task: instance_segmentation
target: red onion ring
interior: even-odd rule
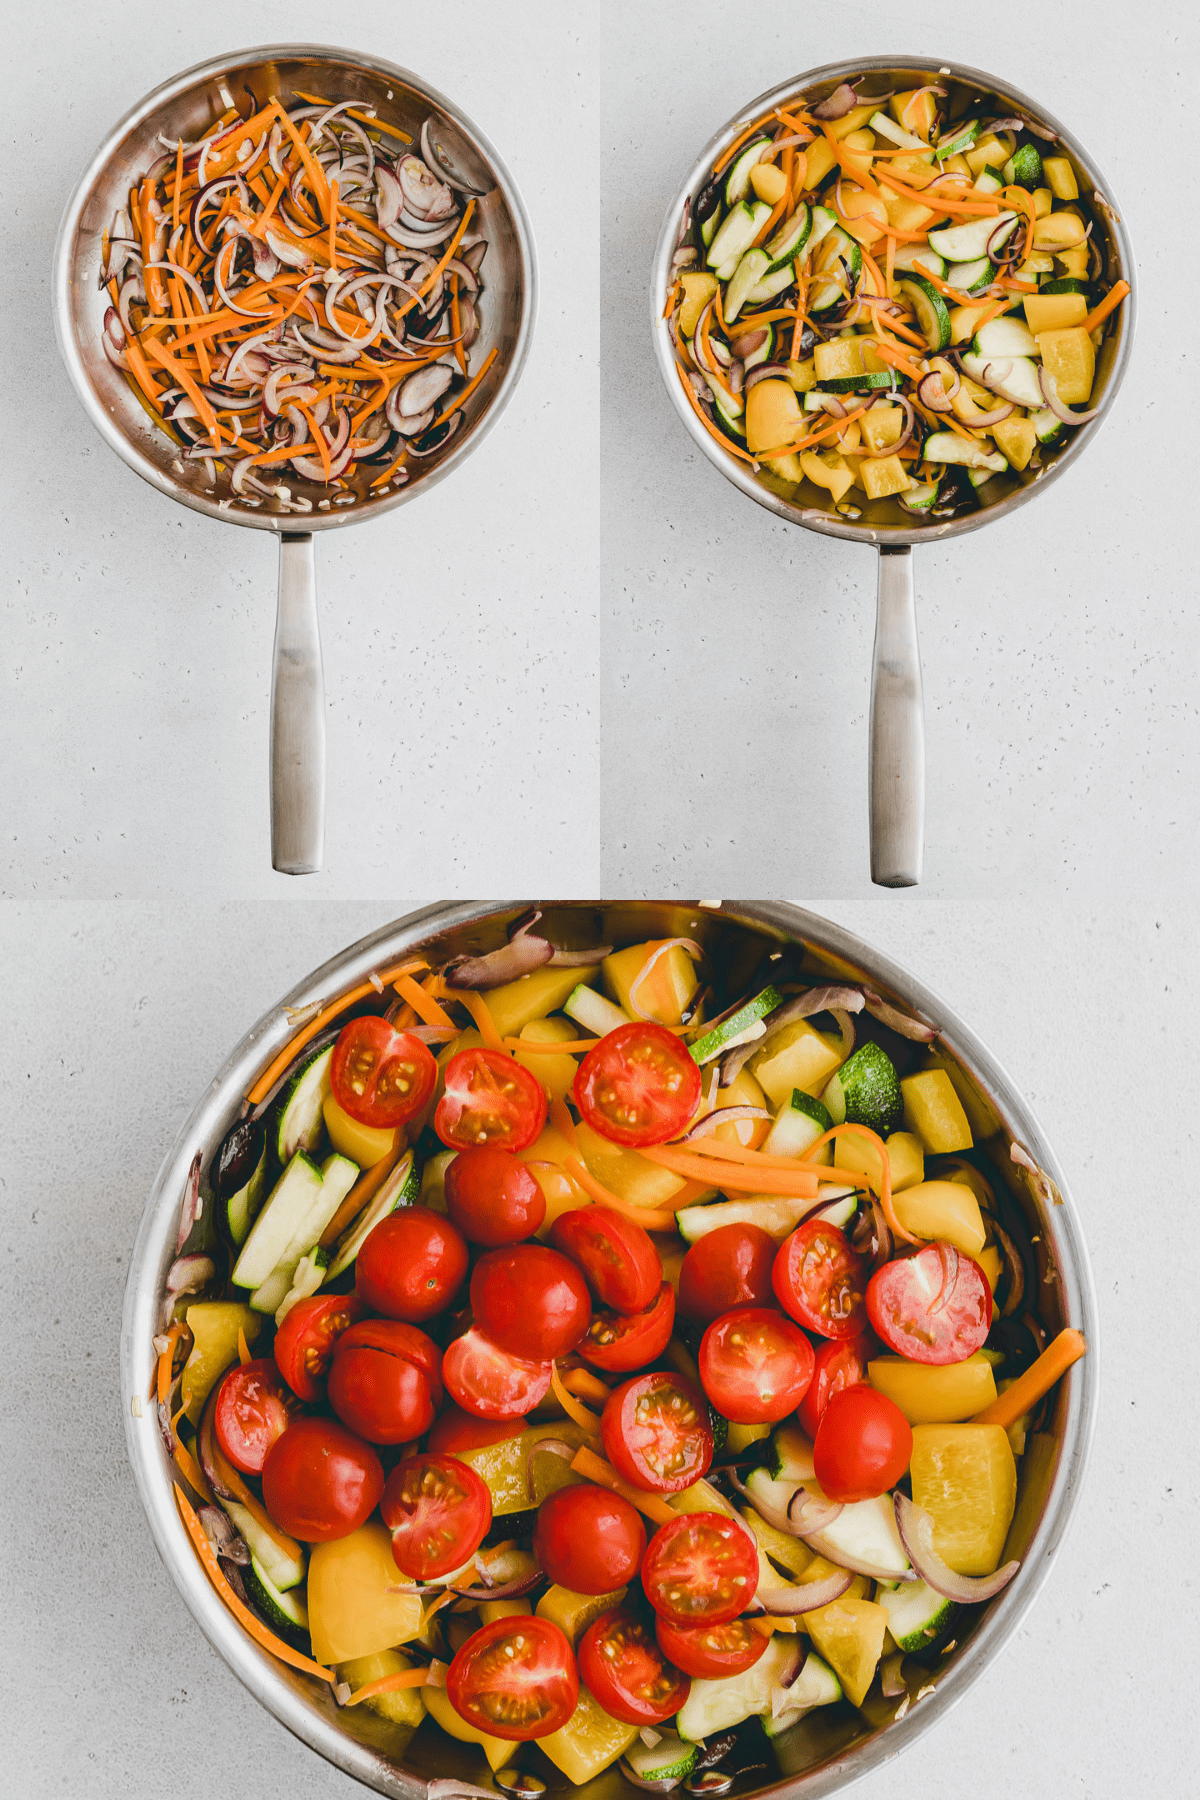
[[[946,392],[941,371],[935,370],[924,376],[917,388],[917,398],[928,410],[940,413],[950,413],[952,409],[950,396]]]
[[[678,1144],[687,1144],[712,1133],[721,1125],[741,1119],[771,1120],[773,1116],[768,1109],[749,1104],[738,1104],[719,1108],[707,1114],[682,1137],[672,1141]]]
[[[853,85],[843,82],[833,89],[826,99],[809,109],[812,117],[824,121],[832,121],[844,117],[859,101]]]
[[[945,1598],[961,1604],[974,1604],[990,1600],[1009,1583],[1020,1567],[1019,1561],[1010,1561],[989,1577],[971,1578],[956,1574],[935,1551],[933,1545],[933,1521],[930,1515],[901,1492],[896,1492],[893,1501],[896,1521],[902,1543],[916,1573],[928,1586]]]
[[[942,1269],[942,1281],[938,1294],[930,1304],[927,1310],[930,1317],[937,1315],[951,1303],[958,1283],[960,1268],[959,1252],[956,1247],[939,1239],[936,1245]]]
[[[1073,412],[1060,401],[1057,394],[1057,380],[1039,361],[1038,368],[1038,381],[1047,406],[1059,420],[1069,425],[1076,426],[1087,423],[1098,417],[1103,408],[1102,404],[1085,412]]]
[[[842,1597],[852,1584],[853,1576],[850,1571],[838,1568],[837,1572],[806,1585],[811,1588],[811,1594],[804,1597],[803,1612],[815,1611]],[[760,1587],[754,1595],[754,1602],[771,1616],[784,1617],[803,1616],[798,1609],[799,1591],[793,1587],[783,1587],[776,1589],[764,1589]]]
[[[843,1503],[832,1501],[822,1495],[813,1493],[801,1483],[788,1502],[787,1513],[792,1530],[799,1536],[824,1530],[838,1518],[843,1510]]]
[[[197,1152],[191,1164],[185,1190],[177,1236],[176,1251],[177,1257],[182,1251],[185,1243],[203,1212],[203,1201],[200,1192],[201,1153]]]
[[[745,376],[744,385],[747,392],[764,379],[786,379],[788,374],[787,364],[773,363],[763,363],[754,366]]]
[[[522,1597],[533,1590],[538,1584],[547,1578],[539,1568],[534,1573],[500,1585],[451,1586],[448,1590],[465,1599],[480,1602]]]

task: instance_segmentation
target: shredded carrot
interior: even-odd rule
[[[373,983],[367,981],[357,985],[338,998],[328,1003],[281,1049],[254,1083],[247,1096],[249,1105],[257,1105],[303,1047],[333,1019],[359,1000],[378,992]],[[429,964],[422,958],[412,958],[379,975],[385,986],[395,981],[396,976],[426,970]]]
[[[1090,333],[1104,321],[1130,292],[1130,284],[1124,279],[1115,284],[1108,294],[1082,321],[1082,328]]]
[[[976,202],[948,200],[942,193],[932,194],[927,190],[912,189],[886,170],[877,170],[878,179],[883,182],[901,197],[922,205],[935,214],[946,213],[968,216],[997,216],[1002,208],[996,201],[990,199]]]
[[[166,1335],[166,1343],[157,1360],[155,1383],[157,1404],[164,1407],[167,1403],[172,1380],[174,1353],[184,1329],[183,1323],[177,1322],[171,1326]]]
[[[212,1493],[201,1469],[179,1436],[178,1431],[174,1430],[175,1443],[176,1447],[174,1461],[195,1492],[201,1497],[206,1504],[211,1504],[213,1500]]]
[[[972,1418],[971,1423],[1000,1425],[1006,1429],[1041,1400],[1074,1363],[1085,1354],[1087,1346],[1082,1334],[1073,1328],[1066,1328],[1059,1333],[1035,1361],[1008,1389]]]
[[[599,1435],[601,1421],[599,1417],[582,1405],[566,1388],[558,1372],[556,1364],[551,1363],[551,1391],[566,1415],[585,1432],[594,1437]]]
[[[252,1360],[251,1352],[246,1339],[244,1328],[239,1325],[237,1342],[239,1363],[244,1366]]]
[[[324,173],[279,101],[274,98],[272,105],[277,117],[290,137],[304,166],[311,190],[318,205],[329,204],[329,187]]]
[[[679,1515],[662,1497],[643,1491],[623,1479],[607,1462],[586,1446],[577,1451],[570,1465],[577,1474],[620,1495],[649,1517],[661,1524],[672,1523]]]
[[[460,409],[466,400],[481,383],[498,354],[498,348],[494,345],[477,374],[460,390],[447,407],[435,420],[429,429],[433,430],[454,412]]]
[[[602,1407],[610,1397],[611,1389],[587,1368],[579,1367],[569,1370],[562,1378],[563,1384],[569,1392],[582,1399],[592,1401]]]
[[[158,363],[187,394],[192,401],[214,444],[220,444],[220,428],[211,404],[180,361],[170,356],[156,340],[147,340],[146,351],[150,359]]]
[[[393,987],[410,1006],[424,1024],[446,1028],[455,1029],[453,1022],[434,997],[407,974],[402,972],[392,982]]]
[[[750,1167],[731,1161],[718,1171],[703,1157],[663,1146],[647,1146],[640,1153],[649,1160],[692,1180],[702,1181],[728,1192],[732,1191],[769,1194],[795,1198],[816,1199],[818,1191],[817,1175],[798,1168],[786,1171],[769,1167]]]
[[[422,1666],[377,1678],[354,1691],[341,1703],[345,1706],[353,1706],[382,1694],[430,1685],[428,1666]]]
[[[900,1224],[893,1207],[889,1158],[883,1140],[867,1127],[852,1123],[843,1123],[828,1130],[806,1148],[806,1155],[810,1157],[827,1142],[835,1141],[839,1136],[847,1134],[859,1137],[872,1144],[877,1151],[881,1173],[878,1188],[881,1207],[886,1222],[895,1239],[910,1243],[919,1241]],[[855,1170],[855,1177],[874,1190],[877,1184],[870,1175]]]
[[[393,462],[384,470],[383,474],[370,484],[372,490],[386,485],[407,460],[408,451],[406,446],[400,452]]]
[[[172,224],[177,228],[179,224],[179,203],[183,174],[183,140],[182,135],[177,142],[174,187],[172,205]]]
[[[456,253],[459,244],[468,226],[475,207],[475,201],[473,197],[468,201],[459,224],[440,259],[422,284],[417,295],[409,299],[404,306],[398,309],[398,317],[402,318],[415,305],[430,292],[447,264]]]
[[[737,137],[713,165],[712,172],[714,176],[720,173],[742,146],[764,125],[770,122],[775,112],[769,112],[749,126]]]
[[[488,1049],[504,1051],[504,1043],[496,1027],[489,1007],[482,994],[464,990],[455,993],[455,997],[469,1012]]]
[[[709,420],[703,411],[692,389],[683,365],[677,363],[683,388],[691,406],[705,428],[720,446],[742,461],[753,464],[756,459],[726,438]]]
[[[692,1203],[694,1192],[689,1184],[668,1199],[662,1209],[637,1208],[622,1199],[593,1177],[580,1157],[571,1156],[566,1158],[563,1165],[569,1174],[595,1203],[613,1208],[636,1220],[647,1230],[674,1230],[676,1226],[675,1210]],[[705,1191],[711,1192],[716,1183],[709,1182]]]
[[[807,1157],[803,1159],[775,1154],[734,1141],[705,1136],[692,1141],[663,1147],[712,1160],[735,1163],[753,1168],[781,1170],[787,1172],[801,1171],[807,1174],[817,1174],[821,1179],[830,1180],[827,1166],[813,1167]]]
[[[329,181],[329,195],[328,246],[330,268],[336,271],[339,267],[337,257],[336,238],[338,211],[339,184],[336,177]]]
[[[250,1609],[236,1595],[223,1574],[196,1514],[179,1485],[174,1483],[177,1506],[183,1523],[203,1566],[219,1596],[229,1610],[258,1644],[292,1667],[319,1677],[332,1685],[336,1684],[336,1677],[328,1668],[303,1655],[267,1629]]]

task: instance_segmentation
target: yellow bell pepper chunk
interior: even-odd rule
[[[387,1676],[404,1672],[415,1666],[413,1660],[392,1650],[384,1650],[367,1656],[351,1659],[337,1666],[339,1679],[355,1691]],[[421,1689],[409,1688],[380,1693],[360,1702],[393,1723],[415,1727],[424,1719],[426,1709]]]
[[[758,198],[765,201],[773,207],[783,198],[787,187],[786,179],[781,168],[776,165],[768,163],[760,163],[750,171],[750,184]]]
[[[311,1547],[307,1593],[311,1637],[314,1657],[324,1663],[346,1662],[414,1639],[420,1627],[421,1603],[418,1596],[388,1592],[398,1584],[389,1531],[378,1520],[372,1520],[344,1538]]]
[[[813,189],[819,186],[834,167],[836,159],[833,149],[823,135],[805,148],[806,165],[805,180],[807,188]]]
[[[756,384],[747,395],[745,417],[748,449],[751,453],[783,446],[801,435],[802,415],[795,391],[789,382],[781,379],[766,379]]]
[[[810,357],[804,361],[790,360],[787,365],[789,382],[795,392],[802,394],[809,391],[817,385],[817,380],[814,359]]]
[[[1065,212],[1054,212],[1037,219],[1034,229],[1033,247],[1052,251],[1077,247],[1084,242],[1085,229],[1081,221],[1072,214]]]
[[[928,141],[936,111],[936,97],[926,90],[904,90],[891,97],[888,110],[896,121],[907,132]]]
[[[997,446],[1016,470],[1023,470],[1029,465],[1036,443],[1036,430],[1031,419],[1014,416],[996,423],[992,430]]]
[[[559,1626],[574,1648],[592,1623],[605,1612],[619,1605],[625,1596],[626,1588],[622,1587],[610,1593],[599,1595],[581,1594],[555,1583],[543,1594],[536,1607],[537,1616],[546,1619]]]
[[[514,1745],[511,1741],[486,1734],[463,1719],[452,1706],[445,1688],[431,1687],[421,1690],[429,1713],[440,1727],[451,1737],[458,1741],[482,1746],[492,1771],[500,1769],[511,1763],[514,1753]]]
[[[870,499],[879,499],[908,491],[913,485],[899,457],[893,455],[863,462],[860,473],[865,492]]]
[[[963,1184],[944,1180],[933,1180],[908,1188],[894,1200],[896,1214],[903,1227],[915,1236],[929,1240],[945,1240],[973,1259],[984,1249],[986,1236],[979,1205],[970,1188]]]
[[[619,951],[606,958],[602,966],[604,987],[611,999],[632,1017],[638,1017],[638,1010],[657,1022],[670,1026],[679,1024],[683,1010],[696,990],[697,980],[693,959],[681,945],[676,945],[658,957],[644,980],[637,980],[665,940],[654,940]],[[795,406],[795,395],[786,382],[763,382],[758,387],[781,387]]]
[[[854,472],[839,454],[811,452],[801,453],[799,460],[804,475],[816,485],[830,491],[835,505],[840,502],[854,481]]]
[[[859,421],[862,434],[872,452],[877,452],[896,442],[902,434],[905,415],[900,407],[893,405],[874,407]]]
[[[1024,301],[1024,312],[1030,331],[1036,335],[1045,330],[1067,328],[1081,324],[1087,315],[1087,300],[1085,295],[1077,293],[1026,295]]]
[[[571,1091],[578,1065],[574,1056],[567,1054],[557,1055],[517,1052],[514,1059],[529,1070],[542,1085],[551,1099],[564,1097]],[[524,1026],[518,1035],[524,1041],[538,1043],[568,1042],[580,1038],[580,1028],[572,1021],[561,1015],[533,1021]]]
[[[514,981],[490,990],[486,996],[489,1011],[501,1037],[519,1035],[526,1025],[559,1010],[577,985],[595,986],[596,974],[594,969],[543,967],[532,971]]]
[[[577,1786],[584,1785],[617,1760],[638,1738],[640,1728],[615,1719],[602,1708],[582,1683],[576,1708],[569,1721],[557,1731],[537,1740],[539,1749]]]
[[[818,1032],[804,1019],[785,1027],[773,1036],[768,1047],[751,1058],[748,1066],[776,1111],[790,1100],[793,1090],[798,1089],[814,1097],[819,1094],[843,1059],[840,1038],[835,1040]]]
[[[1046,181],[1056,198],[1066,201],[1077,200],[1079,191],[1074,170],[1067,156],[1050,156],[1043,159],[1042,167]]]
[[[804,1615],[805,1623],[815,1647],[835,1671],[849,1700],[856,1706],[861,1705],[871,1684],[882,1652],[888,1616],[885,1608],[860,1596],[849,1593],[817,1612]]]
[[[973,1147],[972,1133],[963,1107],[945,1070],[934,1069],[901,1079],[905,1128],[919,1136],[929,1154],[948,1154]]]
[[[934,1518],[934,1550],[958,1573],[975,1577],[993,1573],[999,1564],[1016,1502],[1016,1472],[1012,1449],[1005,1429],[999,1425],[955,1423],[914,1425],[910,1472],[914,1502]]]
[[[871,1387],[895,1402],[911,1425],[967,1421],[997,1396],[992,1365],[980,1352],[962,1362],[948,1365],[917,1364],[899,1356],[882,1356],[868,1363],[868,1377]]]
[[[1043,331],[1037,338],[1044,368],[1057,381],[1057,396],[1064,405],[1079,405],[1087,402],[1090,396],[1095,374],[1095,351],[1088,333],[1080,325],[1062,330]]]
[[[333,1149],[365,1169],[372,1167],[395,1148],[398,1128],[384,1129],[364,1125],[349,1116],[331,1093],[323,1103],[323,1115]]]
[[[817,384],[831,379],[860,376],[864,373],[860,342],[856,337],[835,338],[829,342],[817,344],[812,354]]]
[[[684,292],[684,298],[680,306],[677,317],[679,329],[687,338],[693,334],[706,305],[719,289],[719,281],[715,275],[704,271],[686,271],[679,276]]]
[[[891,1134],[885,1142],[893,1193],[913,1187],[924,1179],[924,1154],[920,1140],[910,1133],[901,1131]],[[847,1134],[836,1141],[834,1163],[837,1169],[863,1175],[871,1179],[878,1193],[878,1183],[882,1173],[879,1153],[868,1140]]]
[[[997,1246],[991,1245],[984,1248],[975,1259],[984,1273],[991,1291],[994,1296],[1004,1265],[1003,1257]]]
[[[182,1374],[180,1397],[187,1417],[192,1424],[197,1424],[209,1394],[222,1374],[238,1357],[238,1328],[244,1331],[248,1344],[254,1344],[263,1324],[263,1316],[244,1304],[222,1301],[208,1302],[201,1301],[188,1306],[185,1316],[194,1341]]]

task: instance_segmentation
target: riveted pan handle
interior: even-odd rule
[[[277,618],[272,671],[270,764],[272,857],[273,868],[288,875],[318,872],[323,860],[326,763],[324,682],[316,598],[314,549],[312,533],[281,534]]]
[[[925,764],[922,684],[911,552],[909,546],[880,549],[877,616],[872,675],[869,798],[872,881],[886,887],[914,886],[920,882],[923,856]]]

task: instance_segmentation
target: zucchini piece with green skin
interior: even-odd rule
[[[1037,342],[1024,320],[1014,315],[1003,315],[990,320],[976,333],[971,346],[971,354],[983,358],[1038,357],[1040,353]]]
[[[1078,293],[1087,297],[1090,291],[1088,283],[1076,277],[1062,277],[1045,281],[1040,285],[1039,293],[1043,295],[1071,294]]]
[[[766,1153],[802,1158],[811,1145],[831,1127],[833,1120],[823,1103],[796,1088],[787,1106],[780,1109],[764,1143],[763,1148]]]
[[[762,1032],[752,1032],[752,1028],[783,1003],[783,997],[775,986],[768,985],[736,1012],[696,1040],[690,1047],[690,1055],[701,1066],[737,1043],[748,1041],[750,1036],[760,1036]]]
[[[1040,154],[1034,146],[1026,144],[1018,147],[1004,167],[1003,174],[1004,183],[1008,185],[1019,185],[1031,191],[1042,182],[1042,162]]]
[[[812,212],[808,205],[801,204],[791,218],[787,220],[767,243],[765,249],[769,259],[769,273],[791,265],[804,252],[812,231]]]
[[[933,482],[916,484],[899,497],[906,510],[921,513],[927,513],[935,506],[938,495],[938,484]]]
[[[295,1646],[307,1645],[309,1631],[308,1609],[305,1596],[298,1592],[277,1589],[259,1561],[252,1554],[249,1568],[241,1571],[243,1584],[250,1604],[270,1629]]]
[[[694,1743],[684,1743],[677,1733],[668,1728],[659,1733],[659,1742],[651,1746],[640,1740],[636,1741],[624,1755],[635,1775],[644,1780],[681,1782],[693,1772],[698,1756],[698,1749]]]
[[[797,1723],[815,1707],[835,1703],[843,1698],[843,1689],[833,1669],[819,1656],[810,1650],[800,1674],[787,1692],[789,1701],[786,1709],[777,1713],[769,1712],[763,1719],[763,1730],[768,1739],[777,1738]]]
[[[790,1634],[776,1633],[769,1641],[767,1650],[751,1668],[736,1676],[715,1680],[693,1679],[688,1697],[677,1716],[676,1725],[681,1739],[696,1743],[736,1725],[748,1718],[770,1714],[773,1692],[794,1665],[796,1646]]]
[[[416,1204],[421,1192],[421,1175],[411,1149],[398,1163],[359,1216],[351,1224],[336,1244],[325,1281],[335,1281],[355,1260],[366,1238],[379,1222],[401,1207]]]
[[[983,291],[991,285],[996,273],[996,267],[986,255],[967,262],[951,264],[946,277],[947,284],[967,294],[974,295]]]
[[[723,303],[724,315],[727,325],[735,320],[754,289],[770,268],[770,259],[764,249],[749,249],[742,256],[732,277],[728,282]]]
[[[899,293],[911,303],[914,309],[918,328],[922,333],[931,352],[937,352],[949,346],[951,335],[950,313],[945,300],[926,278],[915,272],[902,277],[897,284]]]
[[[909,1583],[901,1583],[893,1588],[881,1586],[877,1595],[878,1602],[889,1613],[889,1629],[900,1650],[909,1654],[927,1648],[951,1625],[957,1609],[953,1603],[945,1599],[921,1580]]]
[[[715,384],[710,385],[714,408],[721,423],[726,430],[741,439],[745,439],[744,412],[744,405],[739,396],[731,395]]]
[[[945,259],[936,251],[925,245],[898,245],[894,259],[894,270],[898,273],[915,272],[921,274],[932,274],[944,279],[947,267]]]
[[[857,1208],[857,1190],[832,1182],[820,1186],[819,1192],[823,1203],[816,1209],[811,1201],[786,1198],[731,1200],[684,1208],[676,1214],[677,1226],[684,1241],[690,1245],[714,1230],[726,1224],[751,1224],[760,1226],[780,1244],[808,1216],[819,1214],[833,1224],[842,1225]]]
[[[299,1558],[289,1558],[262,1528],[252,1513],[237,1501],[222,1502],[223,1508],[273,1587],[281,1593],[298,1586],[305,1578],[307,1562],[306,1554],[302,1547]]]
[[[1011,211],[1003,211],[997,215],[987,215],[961,225],[931,230],[928,235],[929,244],[951,264],[968,262],[994,252],[1004,244],[1018,225],[1018,215]]]
[[[923,461],[933,463],[950,463],[971,468],[984,468],[998,473],[1008,469],[1008,461],[1000,452],[988,453],[978,440],[967,441],[950,432],[935,432],[926,438],[922,451]]]
[[[222,1202],[226,1232],[233,1247],[238,1250],[242,1247],[259,1212],[267,1189],[268,1161],[267,1147],[265,1141],[255,1170],[245,1185]]]
[[[1040,409],[1044,401],[1036,366],[1032,359],[1023,355],[979,356],[968,352],[962,356],[962,366],[965,373],[997,394],[999,398],[1032,409]]]
[[[253,1225],[232,1272],[231,1280],[236,1286],[257,1288],[269,1277],[320,1193],[323,1173],[305,1151],[298,1151],[289,1161]]]
[[[755,238],[769,216],[771,209],[765,202],[756,201],[752,203],[742,202],[731,210],[714,236],[707,253],[707,263],[723,278],[721,272],[732,260],[735,270],[737,261],[753,244]]]
[[[702,245],[706,249],[710,246],[713,238],[723,217],[723,210],[719,205],[700,225],[700,236]]]
[[[750,173],[760,160],[763,150],[769,147],[770,139],[764,135],[754,139],[737,154],[730,167],[725,184],[725,204],[731,208],[745,200],[750,190]]]
[[[886,1494],[848,1504],[822,1530],[804,1533],[807,1545],[841,1566],[871,1575],[875,1579],[902,1579],[910,1566],[898,1533],[891,1496]],[[800,1484],[813,1481],[812,1447],[803,1439],[805,1455],[791,1458],[789,1466],[802,1470],[799,1474],[771,1476],[768,1465],[750,1470],[744,1483],[753,1505],[763,1507],[765,1515],[776,1509],[785,1513]]]
[[[814,1474],[812,1443],[796,1422],[784,1421],[772,1432],[771,1447],[765,1463],[766,1472],[771,1478],[798,1484],[812,1479]]]
[[[334,1046],[330,1045],[314,1055],[297,1070],[280,1095],[275,1125],[277,1159],[283,1167],[298,1150],[314,1151],[324,1132],[323,1106],[331,1091],[330,1072]]]
[[[804,247],[804,256],[811,258],[817,247],[830,232],[838,226],[837,214],[832,210],[816,203],[812,208],[810,232]]]
[[[837,396],[855,392],[877,392],[892,389],[896,385],[893,373],[872,371],[859,376],[827,378],[824,385],[824,392]]]
[[[985,168],[976,178],[974,185],[976,193],[989,195],[1002,190],[1006,183],[992,168]]]
[[[1065,442],[1068,428],[1051,409],[1044,407],[1030,414],[1035,429],[1035,433],[1039,444],[1047,448],[1053,448]]]
[[[856,292],[862,270],[861,246],[839,226],[835,225],[824,237],[814,261],[814,275],[818,281],[810,296],[810,312],[814,315],[828,310],[847,298],[847,287],[851,295]],[[828,278],[835,269],[839,275],[837,280]]]
[[[948,128],[934,148],[934,155],[937,161],[943,161],[954,155],[963,153],[974,145],[979,135],[979,121],[974,120],[961,124],[957,124]]]
[[[903,1119],[903,1101],[898,1073],[886,1053],[876,1042],[868,1041],[858,1048],[832,1077],[823,1092],[822,1098],[835,1124],[850,1123],[864,1126],[882,1136],[898,1129]]]
[[[298,1218],[292,1235],[271,1272],[251,1294],[249,1303],[254,1310],[275,1314],[286,1298],[301,1258],[316,1248],[322,1233],[360,1176],[360,1168],[347,1158],[335,1154],[327,1158],[321,1169],[322,1181],[303,1217]]]
[[[790,265],[786,265],[769,273],[757,282],[749,294],[749,302],[754,305],[758,305],[780,294],[794,282],[794,274]]]
[[[563,1012],[580,1026],[602,1036],[622,1025],[632,1022],[629,1016],[619,1007],[595,990],[581,984],[568,997],[563,1006]]]
[[[868,127],[877,134],[883,136],[898,147],[926,153],[929,148],[925,141],[907,131],[887,114],[877,110],[868,121]]]

